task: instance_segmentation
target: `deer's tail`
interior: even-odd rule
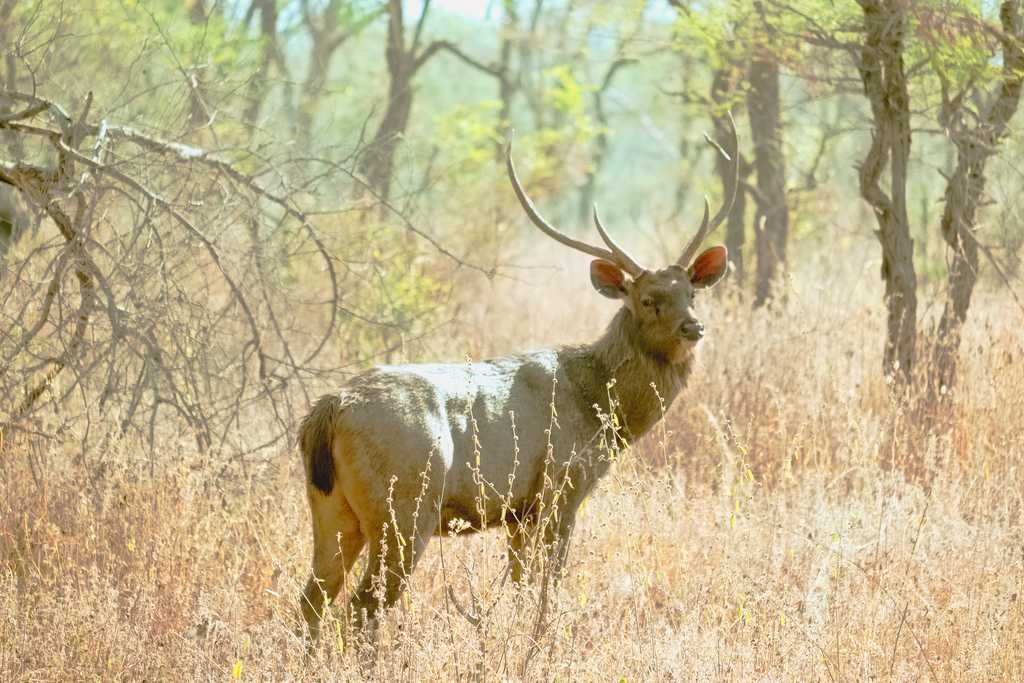
[[[342,398],[337,394],[329,394],[321,397],[302,421],[299,430],[299,442],[305,465],[307,481],[326,495],[331,493],[335,482],[335,470],[332,445],[335,428],[343,406]]]

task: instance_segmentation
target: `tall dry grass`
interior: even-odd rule
[[[979,294],[963,350],[963,377],[953,396],[954,413],[940,428],[930,428],[892,404],[880,373],[883,320],[877,283],[856,264],[852,269],[796,271],[783,302],[756,312],[726,292],[703,303],[710,331],[696,376],[660,426],[621,461],[580,513],[567,573],[553,601],[550,624],[537,629],[536,595],[503,582],[506,550],[496,533],[433,541],[403,600],[382,622],[376,659],[344,640],[341,621],[328,619],[322,644],[308,657],[295,633],[297,597],[308,572],[310,532],[299,457],[292,449],[258,461],[216,463],[171,439],[155,463],[133,442],[116,443],[100,461],[74,450],[10,442],[0,452],[0,680],[102,679],[547,680],[1024,680],[1024,469],[1024,357],[1020,313],[1000,294]],[[478,356],[593,336],[611,316],[611,306],[592,293],[576,260],[564,271],[525,271],[520,279],[465,291],[454,333],[439,336],[432,355]]]

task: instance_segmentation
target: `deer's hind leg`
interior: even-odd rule
[[[354,512],[339,486],[335,486],[332,492],[326,495],[314,487],[309,486],[309,499],[312,516],[314,545],[312,574],[301,597],[301,610],[309,629],[310,636],[314,640],[318,637],[320,624],[325,604],[334,600],[343,585],[345,576],[352,567],[365,543],[366,537]]]
[[[394,519],[399,526],[396,532],[395,522],[385,522],[373,533],[368,533],[369,558],[362,580],[354,592],[350,602],[351,613],[357,626],[366,626],[373,632],[381,608],[388,608],[397,602],[419,560],[422,556],[440,521],[440,516],[435,507],[424,502],[416,512],[403,506],[395,511]]]

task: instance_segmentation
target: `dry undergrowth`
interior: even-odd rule
[[[310,538],[299,459],[293,450],[248,463],[214,463],[170,439],[155,463],[132,443],[115,443],[101,458],[41,444],[7,443],[0,456],[0,680],[360,679],[443,680],[466,678],[529,680],[864,680],[1024,680],[1024,536],[1020,522],[1024,492],[1024,361],[1020,314],[1001,297],[979,297],[964,348],[963,379],[954,392],[954,416],[933,430],[892,407],[879,372],[882,321],[875,291],[831,286],[793,287],[785,304],[752,315],[745,306],[726,302],[711,314],[704,363],[664,424],[620,462],[583,510],[550,624],[538,632],[534,596],[503,583],[506,556],[496,533],[433,542],[401,604],[384,621],[375,662],[342,640],[339,620],[327,620],[322,646],[308,658],[294,633],[296,600],[309,568]],[[560,320],[544,340],[561,339],[567,314],[582,336],[610,315],[604,307],[579,311],[581,296],[546,309],[547,321]],[[536,322],[478,340],[469,319],[464,343],[485,353],[535,344]]]

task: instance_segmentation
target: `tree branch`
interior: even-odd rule
[[[414,31],[414,35],[412,44],[409,50],[409,55],[414,56],[418,48],[421,38],[422,33],[431,5],[431,0],[423,0],[423,5],[421,14]]]
[[[446,51],[453,55],[461,61],[479,71],[504,82],[508,76],[497,66],[485,64],[464,52],[456,45],[446,40],[433,41],[416,59],[413,66],[413,72],[417,71],[432,57],[439,52]]]

